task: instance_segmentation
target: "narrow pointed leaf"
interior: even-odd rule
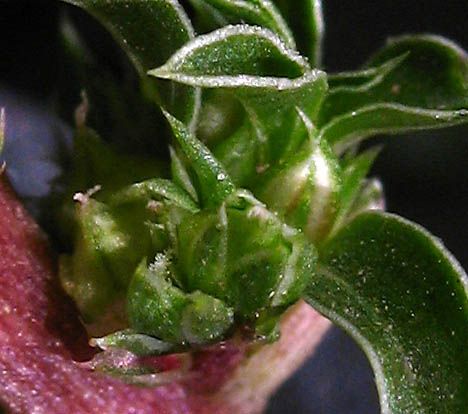
[[[361,108],[368,105],[386,102],[391,103],[396,103],[415,108],[438,110],[456,110],[468,107],[468,56],[463,50],[453,43],[441,37],[426,35],[418,36],[405,36],[389,40],[388,44],[370,60],[366,69],[356,73],[357,77],[372,70],[377,70],[377,77],[357,87],[345,87],[346,81],[351,82],[357,81],[351,76],[338,78],[341,87],[333,87],[323,104],[319,118],[321,126],[335,117]]]
[[[274,1],[281,13],[289,24],[293,31],[299,51],[303,54],[308,57],[312,67],[320,67],[322,55],[322,42],[324,31],[324,26],[321,0],[274,0]]]
[[[167,112],[164,113],[173,130],[174,134],[190,164],[195,172],[199,182],[199,192],[204,206],[218,206],[234,191],[235,187],[227,172],[205,145],[195,138],[187,127]]]
[[[194,37],[194,31],[188,18],[177,0],[150,0],[146,1],[128,0],[110,2],[103,0],[63,0],[67,2],[83,8],[99,20],[111,33],[127,52],[140,75],[144,77],[149,69],[161,65],[181,46]],[[156,89],[159,96],[158,100],[169,110],[185,122],[190,123],[196,115],[198,92],[193,88],[175,84],[158,82]]]
[[[173,182],[178,185],[188,193],[192,198],[196,202],[198,202],[198,196],[188,173],[182,161],[178,156],[175,150],[170,146],[169,148],[171,160],[171,173]]]
[[[438,240],[421,227],[394,215],[381,213],[365,213],[341,230],[322,250],[321,258],[306,294],[306,299],[309,303],[352,335],[366,352],[374,370],[383,414],[427,414],[464,414],[468,403],[468,349],[466,345],[468,338],[467,326],[468,322],[468,279],[466,274]]]
[[[204,6],[204,10],[208,12],[211,10],[212,18],[218,20],[223,27],[228,23],[234,24],[245,23],[252,25],[265,27],[278,34],[290,48],[295,48],[295,42],[292,34],[288,26],[272,1],[268,0],[195,0],[194,3],[200,7]],[[204,5],[199,4],[204,2]]]
[[[356,92],[363,91],[381,82],[386,75],[397,67],[407,57],[408,53],[407,53],[384,62],[377,66],[367,67],[361,70],[345,72],[341,72],[328,74],[328,79],[330,91],[329,93],[332,94],[342,91],[347,91]]]
[[[321,139],[327,140],[336,153],[341,153],[350,146],[366,138],[380,134],[397,134],[412,131],[440,128],[461,124],[468,122],[468,110],[464,109],[453,111],[427,110],[419,108],[414,108],[398,104],[386,103],[364,106],[358,110],[339,116],[325,126],[320,133]]]
[[[394,101],[407,105],[418,107],[434,109],[453,109],[468,108],[468,56],[466,52],[454,43],[440,36],[428,35],[409,35],[389,39],[385,47],[370,59],[367,65],[373,67],[403,54],[408,54],[401,64],[385,78],[383,83],[370,93],[377,97],[394,96]]]
[[[332,237],[336,232],[348,219],[353,206],[363,189],[365,178],[380,150],[379,147],[367,151],[354,158],[345,166],[343,174],[342,183],[339,195],[338,210],[335,221],[328,237]]]

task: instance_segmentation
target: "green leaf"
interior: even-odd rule
[[[375,178],[370,178],[363,181],[361,188],[357,197],[353,203],[348,214],[347,220],[350,221],[360,214],[372,210],[376,210],[385,211],[385,199],[383,190],[383,186],[379,179]]]
[[[295,52],[287,48],[280,38],[270,31],[260,27],[244,25],[236,25],[222,28],[205,35],[198,36],[179,50],[162,66],[149,72],[153,76],[174,80],[195,86],[212,87],[258,87],[265,86],[275,87],[268,78],[262,81],[266,77],[274,77],[295,78],[301,76],[308,67],[307,61]]]
[[[402,55],[385,62],[379,66],[367,67],[361,70],[356,71],[332,73],[328,75],[329,88],[330,88],[329,94],[333,94],[342,91],[359,92],[370,88],[381,82],[386,75],[397,67],[406,58],[408,53]]]
[[[199,200],[198,195],[187,170],[183,162],[178,156],[176,152],[172,146],[169,147],[171,162],[171,173],[173,182],[181,188],[185,190],[197,204]]]
[[[269,0],[192,0],[196,7],[202,9],[211,14],[212,18],[217,20],[221,26],[225,26],[229,23],[233,24],[246,23],[250,25],[262,26],[278,34],[290,48],[295,49],[295,42],[292,33],[281,15],[274,4]]]
[[[453,111],[428,110],[390,103],[383,103],[367,106],[335,118],[322,129],[320,133],[321,139],[327,140],[335,152],[339,154],[352,145],[368,137],[380,134],[397,134],[405,132],[446,127],[468,122],[468,110],[464,109]]]
[[[187,193],[186,193],[171,181],[163,179],[157,179],[155,178],[131,185],[122,189],[112,196],[110,202],[112,205],[138,201],[160,200],[167,204],[176,206],[187,210],[193,213],[199,211],[197,206]]]
[[[224,301],[235,310],[237,316],[250,323],[254,321],[257,313],[267,308],[288,306],[298,300],[310,276],[310,270],[316,261],[316,252],[314,246],[307,241],[304,235],[287,226],[274,214],[244,190],[239,190],[230,200],[216,211],[206,210],[186,218],[178,228],[178,270],[185,290],[190,291],[200,290]]]
[[[127,350],[140,357],[160,355],[169,352],[173,349],[173,345],[159,340],[150,336],[138,333],[130,329],[118,331],[104,337],[91,339],[89,343],[93,346],[97,346],[104,351],[105,351],[111,348],[119,348]]]
[[[228,138],[223,141],[218,145],[214,147],[213,152],[214,156],[223,164],[236,185],[240,187],[248,186],[251,182],[251,179],[257,172],[258,149],[256,144],[255,133],[252,129],[251,123],[246,119],[239,128]]]
[[[205,145],[195,138],[188,128],[181,122],[168,113],[163,111],[172,128],[175,136],[181,147],[183,152],[189,161],[189,163],[197,175],[199,187],[199,193],[204,206],[212,207],[217,206],[227,198],[234,191],[235,187],[225,169],[213,155]]]
[[[353,206],[364,190],[363,185],[365,182],[365,178],[380,150],[380,146],[369,150],[352,159],[344,168],[342,181],[340,191],[339,193],[338,210],[333,226],[327,237],[332,237],[341,226],[350,218],[349,215],[353,213]]]
[[[112,34],[128,54],[140,75],[144,79],[148,70],[160,65],[168,59],[174,52],[178,48],[194,37],[194,31],[188,18],[177,0],[125,0],[108,2],[104,0],[62,0],[83,8],[99,20]],[[159,96],[157,100],[178,117],[188,123],[195,120],[199,97],[196,89],[170,83],[158,82],[156,89]]]
[[[306,300],[315,308],[331,319],[353,336],[366,352],[374,370],[383,414],[404,414],[411,413],[426,414],[465,413],[468,402],[468,347],[468,332],[466,328],[468,323],[468,277],[457,262],[438,240],[421,227],[394,215],[381,213],[365,213],[341,230],[322,250],[319,264],[306,293]]]
[[[170,275],[173,269],[168,255],[158,254],[152,264],[148,267],[145,259],[141,262],[136,271],[128,290],[128,304],[127,308],[130,325],[135,331],[160,338],[164,341],[175,344],[206,344],[221,339],[233,323],[233,311],[220,300],[201,292],[185,293],[179,288],[173,285]]]
[[[428,35],[409,35],[389,39],[385,47],[370,59],[367,66],[374,66],[407,53],[408,55],[398,67],[388,75],[378,87],[371,92],[375,101],[377,97],[395,96],[393,101],[407,105],[417,107],[443,110],[444,109],[459,109],[468,107],[468,54],[454,43],[440,36]]]
[[[76,217],[78,224],[74,252],[72,256],[61,256],[59,274],[64,290],[76,301],[85,323],[94,325],[88,328],[95,334],[101,334],[108,333],[109,326],[116,325],[120,329],[122,322],[122,314],[118,312],[119,304],[123,299],[126,286],[126,279],[130,277],[133,272],[132,263],[135,259],[135,244],[119,223],[106,205],[90,198],[82,193],[74,197],[80,200],[76,208]]]
[[[183,344],[184,338],[181,329],[181,318],[183,310],[189,303],[185,293],[173,285],[169,277],[170,273],[170,260],[168,255],[158,254],[152,264],[148,267],[146,259],[142,260],[135,272],[128,289],[127,300],[127,313],[131,328],[137,332],[156,337],[166,342],[176,344]]]
[[[272,210],[280,214],[288,224],[303,231],[311,241],[318,242],[327,234],[334,220],[336,213],[341,184],[341,173],[338,161],[332,152],[326,140],[320,140],[313,125],[303,112],[299,111],[308,134],[308,139],[301,150],[259,176],[258,181],[254,187],[255,194]]]
[[[288,49],[276,35],[265,29],[243,25],[226,27],[196,38],[181,49],[163,66],[149,72],[151,75],[205,88],[222,88],[235,94],[244,105],[256,136],[252,137],[252,145],[259,145],[258,165],[263,166],[282,157],[273,148],[280,142],[287,143],[290,136],[294,134],[294,125],[298,118],[296,107],[301,108],[310,118],[314,119],[327,88],[325,73],[317,70],[310,70],[307,61],[292,50]],[[278,145],[282,149],[287,145]],[[305,129],[302,136],[306,136]]]
[[[426,35],[418,36],[406,36],[390,39],[385,47],[374,56],[369,62],[367,68],[360,72],[336,75],[332,84],[338,81],[339,87],[333,86],[321,109],[320,117],[320,126],[337,116],[373,104],[387,102],[400,104],[416,108],[442,110],[455,110],[468,107],[468,55],[455,44],[441,37]],[[357,77],[376,72],[368,81],[358,86],[353,85]]]
[[[199,291],[196,291],[188,295],[190,299],[190,304],[184,309],[182,319],[182,328],[185,339],[188,343],[201,345],[215,342],[221,340],[234,323],[234,313],[233,309],[228,307],[220,300],[212,296],[206,294]]]
[[[312,67],[320,67],[322,55],[322,42],[324,31],[324,25],[322,13],[322,4],[321,0],[273,0],[293,31],[297,43],[298,49],[301,53],[308,57]]]
[[[321,126],[338,116],[371,103],[393,101],[395,98],[392,92],[392,85],[382,88],[382,84],[387,83],[398,70],[409,54],[407,53],[389,60],[380,65],[353,72],[343,72],[328,76],[329,84],[329,92],[324,99],[318,117],[317,124]]]

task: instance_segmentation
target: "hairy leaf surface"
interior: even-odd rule
[[[394,215],[381,213],[365,213],[357,218],[335,236],[323,249],[318,267],[305,297],[309,303],[352,335],[366,352],[374,370],[383,414],[439,414],[446,413],[461,414],[465,412],[468,401],[468,352],[466,346],[468,335],[466,327],[468,322],[468,280],[467,275],[438,239],[417,225]]]

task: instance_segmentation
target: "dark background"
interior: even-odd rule
[[[53,142],[55,134],[66,129],[50,112],[51,92],[60,72],[56,40],[57,2],[42,0],[0,0],[0,105],[7,108],[7,140],[15,143],[15,151],[8,145],[4,154],[9,160],[14,181],[25,196],[36,196],[48,190],[44,183],[55,171],[47,161],[48,154],[43,142]],[[468,164],[468,127],[388,138],[380,137],[375,141],[385,141],[386,145],[371,174],[383,179],[387,196],[387,209],[419,223],[441,238],[466,269],[468,265],[468,217],[466,210],[468,203],[468,175],[464,172]],[[468,50],[468,8],[464,0],[443,1],[397,0],[323,0],[326,29],[324,64],[326,71],[350,70],[358,67],[391,36],[406,33],[434,33],[448,37]],[[285,383],[272,400],[267,414],[293,413],[298,414],[379,414],[378,401],[371,372],[364,356],[346,335],[335,328],[330,331],[317,352],[291,380]],[[34,144],[35,159],[28,158],[20,152]]]

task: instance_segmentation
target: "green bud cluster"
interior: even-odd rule
[[[73,256],[62,256],[60,273],[64,288],[75,300],[92,335],[102,335],[129,328],[135,333],[152,337],[177,347],[205,345],[221,340],[241,326],[253,333],[253,339],[271,341],[278,337],[277,322],[285,309],[299,299],[310,279],[317,255],[316,250],[301,230],[289,226],[278,213],[272,212],[249,191],[235,186],[227,172],[206,147],[178,120],[166,113],[178,143],[177,150],[172,150],[173,181],[157,178],[126,186],[98,201],[99,191],[75,194],[75,217],[78,227]]]
[[[376,132],[397,132],[409,125],[429,128],[462,122],[462,111],[432,112],[407,107],[406,97],[390,95],[398,67],[406,64],[408,53],[399,46],[364,71],[330,76],[310,64],[318,66],[320,39],[319,26],[309,28],[316,43],[305,58],[298,52],[294,37],[278,7],[266,0],[253,9],[247,2],[215,1],[208,7],[193,12],[227,18],[217,29],[205,27],[197,37],[189,19],[177,1],[133,2],[113,2],[112,14],[99,0],[72,0],[103,20],[128,51],[142,77],[142,95],[153,104],[141,113],[153,113],[161,126],[161,142],[168,137],[170,162],[166,165],[119,153],[86,126],[85,112],[79,112],[76,140],[76,163],[70,185],[77,193],[72,207],[70,190],[61,218],[74,239],[70,254],[61,256],[60,265],[61,284],[78,305],[91,336],[105,336],[95,342],[102,348],[116,346],[144,353],[158,353],[201,346],[222,340],[238,332],[258,340],[273,341],[279,337],[278,322],[286,309],[300,299],[316,271],[316,263],[322,248],[359,213],[384,207],[380,182],[365,178],[378,151],[372,149],[358,155],[359,141]],[[150,54],[138,27],[125,16],[130,6],[144,22],[151,22],[147,39],[169,37],[172,43],[157,43],[164,56]],[[450,45],[439,45],[441,61],[450,50]],[[420,39],[431,50],[432,39]],[[157,103],[163,116],[153,112]],[[130,115],[120,110],[119,116],[127,119]],[[122,109],[123,98],[117,93],[119,105]],[[314,17],[318,10],[306,9]],[[111,129],[120,138],[125,134]]]

